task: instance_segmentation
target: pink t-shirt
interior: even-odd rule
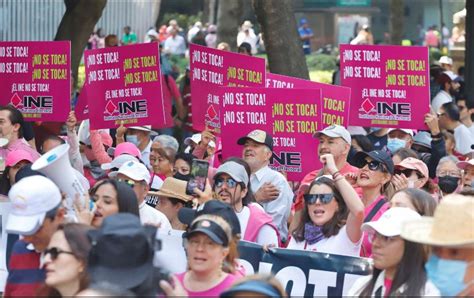
[[[363,237],[362,248],[360,254],[361,257],[371,257],[372,253],[372,244],[369,242],[368,237],[368,233],[364,233]],[[384,200],[384,196],[382,195],[381,195],[368,206],[365,209],[364,214],[364,218],[366,218],[374,207],[375,207],[380,200]],[[386,202],[375,214],[370,221],[375,221],[379,219],[385,211],[389,209],[390,205]]]
[[[188,272],[182,272],[184,273],[177,274],[176,277],[179,281],[188,294],[188,297],[219,297],[220,294],[226,290],[230,288],[235,281],[240,278],[240,276],[229,274],[227,276],[222,282],[215,286],[205,291],[196,292],[188,290],[185,286],[184,284],[184,280],[185,274]]]

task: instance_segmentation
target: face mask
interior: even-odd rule
[[[415,188],[415,181],[409,180],[408,183],[408,188]]]
[[[131,143],[138,147],[139,143],[138,137],[135,135],[126,135],[126,141]]]
[[[460,178],[452,176],[442,176],[444,177],[439,177],[438,182],[439,187],[445,194],[449,194],[454,192],[458,186],[459,180]]]
[[[191,174],[184,175],[178,172],[172,176],[174,177],[174,178],[185,181],[189,181],[191,177]]]
[[[466,288],[466,284],[464,282],[464,278],[468,263],[464,261],[456,260],[452,260],[442,259],[436,256],[437,255],[432,255],[429,259],[425,266],[429,280],[438,288],[443,296],[454,296],[460,293],[462,290]]]
[[[406,143],[406,141],[401,139],[395,138],[391,139],[389,138],[387,142],[387,147],[390,152],[393,153],[397,150],[401,148],[405,147]]]

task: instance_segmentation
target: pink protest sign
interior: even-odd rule
[[[23,113],[25,120],[36,121],[65,122],[70,110],[71,86],[70,41],[52,41],[50,42],[0,42],[0,92],[3,96],[0,105],[11,104]]]
[[[77,102],[74,110],[75,112],[76,118],[78,121],[82,121],[89,118],[88,98],[87,97],[87,83],[84,83],[84,84],[77,99]]]
[[[429,112],[430,93],[429,86],[429,63],[427,47],[409,46],[370,46],[340,45],[340,68],[342,85],[352,88],[350,120],[350,125],[370,127],[394,127],[412,129],[426,129],[424,122],[424,115]]]
[[[267,73],[266,78],[266,88],[284,88],[291,89],[295,88],[304,89],[320,89],[322,97],[322,128],[335,124],[347,127],[349,122],[349,116],[351,92],[350,88],[316,82],[271,73]]]
[[[190,49],[191,84],[192,96],[192,108],[193,128],[201,131],[207,128],[217,134],[220,134],[219,95],[218,86],[232,86],[265,87],[265,59],[253,57],[191,44]]]
[[[159,51],[157,43],[148,43],[85,51],[87,95],[89,103],[93,100],[95,104],[88,104],[91,129],[108,128],[118,127],[123,121],[125,126],[150,125],[156,128],[166,127],[166,109],[162,94],[162,86],[159,61]]]
[[[270,167],[278,171],[286,173],[289,181],[300,181],[306,174],[319,166],[319,161],[316,157],[317,147],[317,140],[312,137],[315,132],[321,129],[321,92],[317,89],[294,89],[256,88],[220,87],[222,143],[223,157],[242,156],[243,146],[237,145],[237,140],[255,129],[261,129],[271,134],[273,138],[273,153]]]

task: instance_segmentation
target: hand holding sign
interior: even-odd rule
[[[438,118],[436,114],[431,112],[432,113],[429,113],[425,114],[425,123],[429,128],[432,135],[438,135],[440,132]]]

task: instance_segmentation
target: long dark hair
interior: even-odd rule
[[[398,265],[389,293],[386,293],[386,297],[391,295],[400,296],[400,293],[407,297],[414,297],[422,295],[422,292],[425,286],[427,280],[427,276],[424,267],[426,256],[426,252],[423,245],[416,243],[404,240],[404,252],[401,260]],[[370,297],[374,289],[375,283],[382,270],[378,269],[374,267],[373,271],[372,278],[362,291],[359,297]],[[402,294],[400,291],[402,285],[406,286]]]
[[[130,213],[139,216],[139,212],[138,201],[135,193],[130,186],[123,182],[112,179],[105,179],[98,182],[91,191],[92,197],[100,187],[106,184],[110,184],[115,190],[117,194],[117,198],[119,213]]]
[[[316,185],[324,185],[328,186],[331,190],[338,204],[338,211],[334,214],[333,218],[322,226],[322,231],[325,237],[328,238],[338,234],[340,230],[346,223],[349,211],[345,202],[340,193],[337,189],[333,180],[326,177],[319,177],[311,183],[307,189],[304,194],[308,194],[312,187]],[[310,217],[308,213],[308,207],[306,203],[305,204],[304,209],[301,221],[299,222],[297,227],[292,234],[294,238],[298,241],[304,241],[305,224],[311,221]]]
[[[70,223],[59,226],[58,231],[63,231],[65,237],[67,242],[71,249],[71,251],[76,259],[84,265],[84,269],[79,275],[79,292],[85,289],[89,286],[89,277],[87,273],[87,268],[86,268],[88,261],[87,261],[90,249],[91,249],[91,244],[87,236],[87,232],[92,229],[90,226],[84,224],[74,223]],[[38,296],[61,297],[61,295],[58,290],[50,286],[44,285],[38,291]]]

